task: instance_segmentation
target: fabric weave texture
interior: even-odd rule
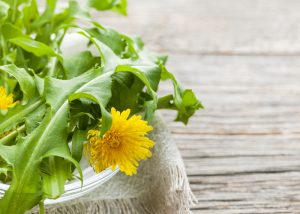
[[[197,201],[191,191],[182,159],[175,143],[171,136],[166,124],[160,116],[156,116],[152,124],[155,127],[150,136],[156,143],[153,149],[153,156],[149,160],[142,162],[138,170],[138,174],[134,176],[127,176],[120,172],[104,184],[97,188],[92,192],[85,195],[77,199],[62,203],[45,207],[46,213],[53,214],[145,214],[181,214],[190,213],[190,207]],[[27,213],[29,214],[38,213],[38,209],[35,208]]]

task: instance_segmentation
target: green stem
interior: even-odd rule
[[[51,60],[50,64],[50,68],[48,72],[47,76],[53,77],[55,73],[56,67],[58,61],[57,57],[53,57]]]
[[[3,35],[1,33],[0,35],[1,47],[2,51],[2,55],[3,61],[6,55],[6,43]]]
[[[29,107],[24,107],[24,109],[18,113],[13,115],[12,116],[8,118],[4,121],[0,123],[0,132],[1,130],[4,131],[8,127],[24,119],[27,115],[35,110],[40,106],[41,106],[43,102],[40,100],[39,100],[34,103],[28,106]]]
[[[43,201],[42,200],[39,204],[39,208],[40,214],[45,214],[45,210]]]
[[[7,135],[1,139],[0,140],[0,145],[5,145],[9,144],[12,140],[16,138],[18,134],[19,133],[25,130],[25,125],[23,125],[21,126],[15,130],[11,132]]]
[[[17,8],[18,4],[18,0],[14,0],[13,3],[12,19],[12,23],[15,23],[16,19]]]
[[[7,52],[7,45],[5,41],[4,37],[1,33],[0,36],[0,42],[2,50],[2,57],[3,63],[4,65],[8,63],[7,62],[5,58],[6,58]],[[3,74],[1,71],[0,76],[2,81],[1,83],[0,81],[1,85],[2,83],[7,90],[7,84],[8,74],[4,72]]]
[[[58,36],[57,37],[53,43],[53,47],[52,47],[55,51],[55,52],[59,51],[59,48],[64,37],[66,33],[66,31],[62,31],[64,32]],[[54,76],[56,69],[56,68],[58,61],[58,57],[54,57],[50,62],[50,68],[48,72],[47,76],[52,76],[50,77]]]

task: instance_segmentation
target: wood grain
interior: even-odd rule
[[[185,85],[193,88],[198,95],[204,102],[206,109],[196,114],[187,127],[177,123],[170,123],[171,129],[185,162],[192,188],[200,202],[192,209],[196,213],[300,213],[300,124],[299,99],[300,89],[299,85],[300,77],[298,57],[284,56],[212,56],[177,54],[172,54],[169,64],[170,68]],[[163,110],[164,117],[171,122],[175,114]],[[161,89],[162,93],[166,93],[171,89],[169,85],[164,84]]]
[[[123,18],[110,13],[94,14],[98,20],[127,33],[141,35],[152,50],[170,53],[169,68],[185,86],[192,88],[203,102],[206,109],[197,113],[187,127],[171,121],[175,118],[175,112],[161,111],[168,123],[183,157],[192,188],[199,202],[192,209],[194,213],[204,214],[265,213],[300,213],[300,62],[300,0],[228,0],[224,1],[208,0],[129,0],[129,17]],[[160,94],[170,93],[172,86],[168,83],[164,83],[160,89]]]
[[[113,15],[101,16],[103,21],[129,33],[140,34],[153,50],[170,52],[169,69],[174,72],[184,85],[193,89],[206,107],[204,111],[198,112],[187,127],[172,121],[175,116],[174,112],[162,111],[170,127],[184,160],[192,188],[199,202],[193,209],[194,213],[210,214],[225,213],[300,213],[300,61],[300,44],[298,36],[300,32],[300,16],[298,12],[300,8],[300,2],[295,0],[276,0],[271,2],[266,0],[228,0],[224,1],[210,0],[169,0],[135,1],[129,2],[129,17],[121,20]],[[160,89],[160,94],[165,94],[171,91],[171,85],[165,82]]]
[[[298,55],[300,52],[300,14],[299,15],[300,3],[298,0],[230,0],[223,1],[211,0],[129,0],[129,14],[127,18],[122,18],[109,14],[101,15],[101,21],[129,33],[141,35],[152,47],[162,51],[195,54],[222,54],[229,55],[236,54],[249,55],[254,54],[275,55]]]

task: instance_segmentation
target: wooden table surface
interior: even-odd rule
[[[160,52],[169,53],[170,58],[168,66],[185,86],[192,87],[207,109],[197,113],[187,127],[171,121],[176,115],[172,112],[163,112],[183,157],[191,186],[199,202],[193,209],[194,213],[204,214],[249,213],[300,213],[300,13],[300,0],[228,0],[224,1],[214,0],[129,0],[129,16],[125,18],[112,14],[103,14],[98,17],[100,21],[126,33],[141,35],[151,49]],[[171,85],[164,85],[161,89],[163,94],[171,90]]]

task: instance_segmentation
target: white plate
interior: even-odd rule
[[[94,171],[88,164],[88,163],[84,157],[83,157],[81,162],[80,163],[81,166],[83,171],[82,170],[83,176],[83,184],[81,187],[81,180],[77,179],[70,181],[65,184],[65,193],[57,199],[53,200],[51,199],[47,199],[45,200],[45,204],[54,204],[68,201],[74,199],[78,198],[92,191],[97,187],[98,187],[107,181],[115,175],[119,170],[118,168],[117,168],[113,170],[109,168],[97,174]],[[9,185],[8,184],[4,184],[0,182],[0,198],[2,198],[5,192],[9,187]],[[78,177],[80,175],[77,173],[74,174]]]

